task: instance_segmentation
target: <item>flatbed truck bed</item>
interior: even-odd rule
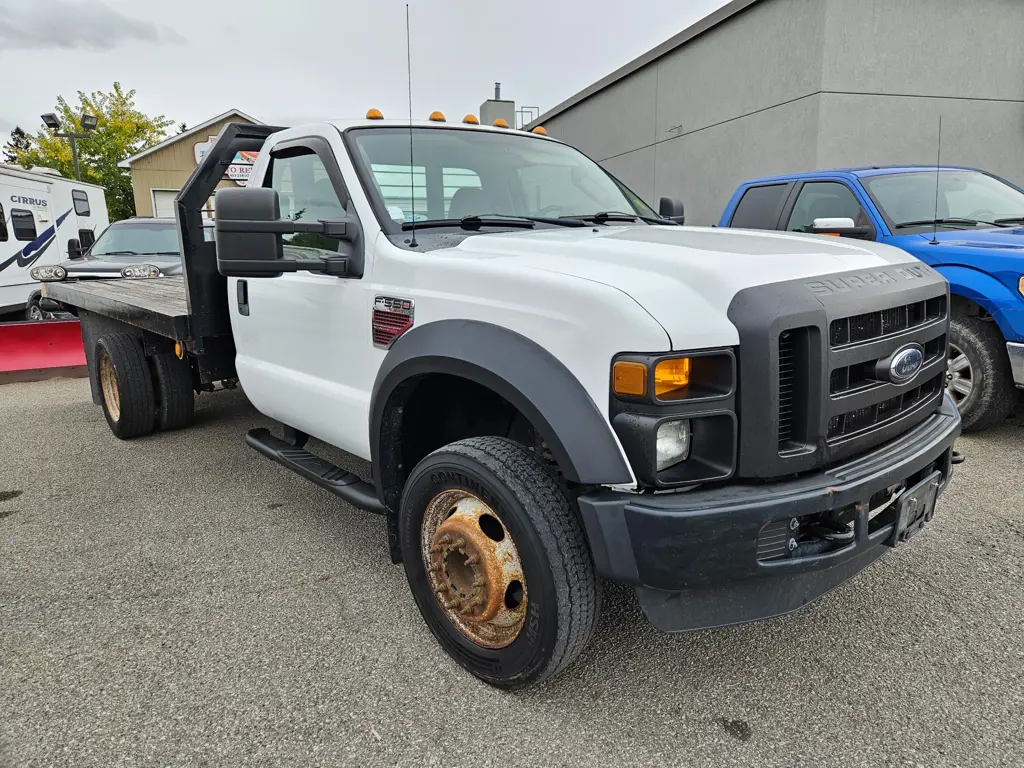
[[[136,280],[83,280],[75,282],[54,282],[41,284],[43,295],[85,311],[98,313],[175,341],[187,341],[191,335],[187,297],[183,277],[165,277],[156,279]]]

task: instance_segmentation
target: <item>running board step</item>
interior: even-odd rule
[[[377,497],[375,487],[371,484],[302,448],[297,447],[273,435],[265,427],[247,431],[245,439],[247,444],[262,454],[360,509],[384,515],[384,506]]]

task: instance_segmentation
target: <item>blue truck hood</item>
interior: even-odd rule
[[[983,250],[994,249],[1008,252],[1015,255],[1024,255],[1024,227],[1014,227],[979,230],[941,230],[935,235],[940,244],[929,246],[930,249],[946,248],[961,249],[978,249]],[[923,233],[897,236],[885,239],[886,242],[914,253],[923,246],[927,246],[932,239],[932,233]]]

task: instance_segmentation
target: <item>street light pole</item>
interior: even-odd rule
[[[69,133],[63,133],[55,131],[53,135],[60,138],[69,138],[71,143],[72,152],[75,177],[77,181],[81,181],[80,177],[79,164],[76,140],[82,138],[89,138],[89,134]]]
[[[90,138],[90,132],[97,127],[98,121],[97,116],[84,113],[81,116],[81,125],[86,133],[77,133],[73,132],[63,133],[59,131],[60,121],[55,113],[48,113],[40,116],[45,125],[52,130],[55,137],[70,139],[73,157],[74,172],[76,181],[81,181],[77,148],[77,139]]]

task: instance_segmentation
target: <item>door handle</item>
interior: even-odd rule
[[[243,279],[239,279],[237,283],[237,298],[239,314],[243,316],[250,316],[247,291],[247,281]]]

